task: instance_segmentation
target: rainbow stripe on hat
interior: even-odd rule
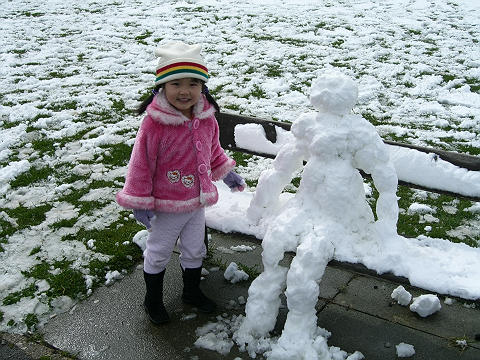
[[[191,77],[198,78],[206,82],[209,77],[208,73],[208,69],[204,66],[198,63],[192,62],[177,62],[162,67],[156,70],[156,83],[162,83],[168,81],[166,78],[176,74],[186,75],[181,77],[188,77],[189,73]],[[179,77],[175,75],[174,79],[178,79]]]

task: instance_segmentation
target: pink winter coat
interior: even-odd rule
[[[235,165],[235,161],[226,155],[219,142],[219,128],[214,114],[216,109],[202,95],[193,110],[193,119],[188,119],[168,102],[164,94],[161,91],[147,108],[147,113],[137,134],[129,163],[124,187],[116,196],[118,204],[129,209],[148,209],[169,212],[189,212],[201,207],[215,204],[218,200],[218,192],[213,182],[223,178]]]

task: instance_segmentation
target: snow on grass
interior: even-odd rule
[[[308,4],[302,1],[221,1],[211,0],[163,2],[160,7],[143,0],[131,3],[112,0],[79,2],[70,0],[43,3],[28,1],[2,3],[0,48],[0,228],[0,331],[25,332],[43,324],[53,314],[68,307],[106,281],[105,275],[130,269],[141,259],[141,251],[131,240],[142,228],[124,211],[115,205],[113,195],[122,185],[130,150],[140,121],[130,110],[153,84],[155,63],[153,49],[159,41],[172,39],[202,43],[211,75],[209,87],[225,111],[290,122],[308,108],[307,94],[311,82],[323,68],[337,68],[357,80],[361,97],[354,110],[375,125],[383,138],[479,155],[480,80],[478,6],[466,0],[434,4],[401,0],[381,2],[354,1],[347,4],[328,1]],[[406,212],[413,201],[436,210],[431,215],[441,220],[431,223],[430,236],[477,246],[480,226],[478,203],[443,196],[412,200],[417,191],[401,188],[399,195],[403,212],[398,231],[415,236],[425,234],[425,224],[420,224],[422,214]],[[254,188],[260,172],[270,165],[271,160],[255,157],[243,157],[238,170]],[[143,232],[134,239],[141,245],[146,236]]]

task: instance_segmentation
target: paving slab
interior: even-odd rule
[[[447,339],[462,338],[473,340],[480,331],[480,308],[465,307],[465,301],[460,299],[453,299],[453,303],[449,305],[444,303],[445,297],[439,296],[442,306],[441,310],[425,318],[421,317],[416,313],[410,311],[409,306],[401,306],[391,299],[391,292],[400,284],[369,276],[354,276],[344,291],[340,292],[334,301],[343,306],[354,308],[377,317]],[[431,293],[425,290],[410,286],[401,285],[415,297]],[[478,343],[473,343],[472,346],[479,347]]]
[[[395,344],[405,343],[413,345],[415,349],[415,355],[411,358],[417,360],[453,360],[457,359],[468,360],[480,360],[480,350],[470,347],[462,352],[446,339],[376,317],[354,309],[334,304],[330,304],[318,314],[319,325],[332,333],[328,341],[329,346],[337,346],[348,352],[360,351],[369,360],[378,360],[397,359]]]

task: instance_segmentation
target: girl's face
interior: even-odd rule
[[[192,108],[198,101],[201,95],[202,88],[202,84],[201,80],[193,78],[183,78],[181,79],[173,80],[166,83],[165,82],[164,89],[166,97],[170,104],[183,113],[186,117],[191,118],[192,114]]]

